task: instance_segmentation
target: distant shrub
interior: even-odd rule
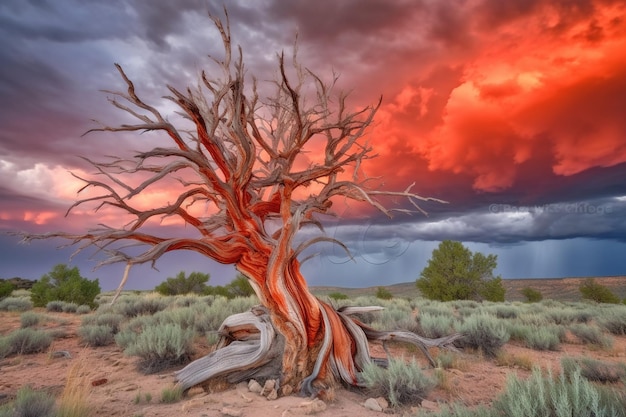
[[[28,311],[21,314],[20,319],[21,324],[21,328],[24,328],[33,327],[40,323],[41,319],[41,315],[38,314],[30,311]]]
[[[435,385],[435,381],[422,372],[421,368],[414,360],[410,362],[406,362],[400,359],[391,359],[387,370],[371,363],[365,366],[361,376],[366,387],[375,396],[383,396],[388,399],[391,405],[395,407],[408,404],[420,404]]]
[[[97,279],[92,281],[82,277],[77,267],[69,268],[63,264],[57,264],[49,273],[42,276],[33,286],[31,290],[31,300],[36,307],[44,307],[51,301],[62,301],[80,304],[87,304],[91,306],[95,305],[94,299],[100,292],[100,287]]]
[[[97,347],[104,346],[111,344],[115,341],[115,334],[113,330],[110,326],[106,325],[84,325],[79,328],[78,332],[79,336],[83,342],[89,346],[93,347]]]
[[[604,334],[600,328],[594,325],[577,324],[569,327],[569,330],[579,339],[584,343],[596,345],[605,348],[609,348],[612,346],[613,340],[609,337]]]
[[[588,278],[579,286],[579,290],[581,294],[583,299],[588,299],[600,303],[619,304],[621,300],[609,288],[597,283],[593,278]]]
[[[85,316],[82,321],[82,326],[91,325],[106,326],[110,327],[113,333],[117,333],[120,329],[121,324],[125,318],[122,314],[114,313],[101,313],[96,315]]]
[[[495,313],[496,317],[503,319],[514,319],[518,317],[518,309],[514,307],[510,306],[503,305],[499,305],[495,307]]]
[[[14,406],[14,412],[11,416],[18,417],[56,417],[55,404],[55,398],[46,392],[33,390],[30,386],[26,386],[18,390]]]
[[[65,303],[63,306],[63,312],[68,313],[76,313],[78,308],[78,304],[69,302],[70,303]]]
[[[136,317],[142,315],[152,315],[168,307],[167,301],[159,297],[129,297],[117,306],[117,310],[127,317]]]
[[[185,363],[190,359],[192,351],[192,341],[194,334],[193,330],[189,329],[183,329],[179,324],[158,324],[160,325],[151,326],[144,328],[142,332],[138,334],[135,340],[129,344],[124,353],[131,356],[140,356],[139,368],[146,373],[154,373],[173,365]]]
[[[52,344],[52,337],[46,332],[29,328],[15,330],[5,337],[8,348],[4,355],[7,356],[13,354],[30,354],[43,352]]]
[[[76,308],[76,313],[80,315],[89,314],[91,311],[91,307],[88,305],[83,304],[83,305],[78,306],[77,310]]]
[[[464,336],[456,342],[463,347],[469,348],[480,349],[487,357],[494,357],[498,351],[510,338],[507,328],[503,322],[491,315],[484,314],[477,314],[467,317],[461,324],[457,325],[457,330]]]
[[[393,299],[393,295],[387,288],[378,286],[375,296],[380,299],[387,300]]]
[[[328,294],[328,297],[335,300],[345,300],[350,298],[345,294],[338,292],[333,292]]]
[[[16,288],[11,282],[7,281],[0,281],[0,300],[1,300],[6,297],[9,297]]]
[[[619,306],[615,306],[607,309],[603,309],[598,316],[597,320],[601,327],[605,328],[606,330],[615,335],[626,335],[626,307]]]
[[[45,307],[47,312],[63,312],[63,307],[64,309],[65,302],[58,300],[54,300],[48,302]]]
[[[526,287],[521,290],[522,295],[524,296],[526,300],[525,301],[529,303],[533,303],[541,301],[543,297],[542,293],[538,290],[534,289],[530,287]]]
[[[183,295],[192,293],[203,294],[207,288],[206,283],[209,279],[209,274],[197,272],[191,272],[188,277],[184,271],[180,271],[175,277],[170,277],[160,284],[155,287],[155,291],[162,295],[168,296],[175,295]]]
[[[0,311],[17,311],[17,312],[29,310],[33,308],[33,303],[29,300],[24,298],[12,297],[8,297],[0,300]]]
[[[609,363],[590,358],[579,358],[563,357],[561,360],[561,366],[564,373],[568,377],[579,370],[581,375],[590,381],[604,383],[616,383],[626,378],[626,366],[622,363]]]

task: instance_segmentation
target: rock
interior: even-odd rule
[[[261,392],[260,391],[260,395],[266,396],[268,395],[274,390],[276,383],[274,380],[270,379],[266,381]]]
[[[315,399],[313,401],[309,401],[301,403],[299,407],[304,414],[307,415],[315,414],[326,410],[326,404],[323,400]]]
[[[383,397],[377,397],[376,400],[378,404],[379,404],[383,411],[387,409],[389,406],[388,401]]]
[[[421,408],[426,410],[433,411],[438,411],[439,409],[439,405],[435,402],[427,400],[423,400],[421,403]]]
[[[368,398],[363,405],[365,408],[371,410],[381,412],[383,411],[383,409],[376,399],[372,398]]]
[[[263,390],[263,388],[256,380],[252,379],[251,379],[248,384],[248,388],[250,392],[259,393]]]
[[[220,410],[222,414],[230,417],[240,417],[244,414],[242,409],[233,408],[229,407],[224,407]]]

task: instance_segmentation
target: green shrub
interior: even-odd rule
[[[579,290],[581,294],[583,299],[586,299],[601,303],[619,304],[621,301],[618,296],[613,293],[609,288],[597,283],[593,278],[588,278],[580,285]]]
[[[92,315],[84,317],[82,321],[82,326],[91,325],[106,326],[110,327],[113,333],[117,333],[120,329],[121,324],[124,320],[124,316],[120,314],[116,313],[102,313],[100,314]]]
[[[389,300],[393,298],[393,294],[387,289],[384,287],[380,287],[380,285],[377,289],[376,294],[375,294],[377,298],[385,300]]]
[[[618,364],[605,362],[590,358],[579,358],[563,357],[561,360],[561,366],[564,373],[567,377],[576,372],[579,371],[583,377],[591,381],[603,383],[616,383],[626,378],[626,366],[622,363]]]
[[[78,308],[78,304],[70,302],[69,303],[65,303],[63,306],[63,312],[68,313],[76,313]]]
[[[209,274],[194,272],[190,273],[187,278],[185,271],[180,271],[177,276],[168,278],[163,282],[155,287],[155,291],[165,296],[178,295],[183,295],[191,293],[202,294],[207,290],[206,282],[209,280]]]
[[[454,320],[451,316],[435,315],[425,312],[420,314],[419,319],[419,324],[424,336],[431,338],[437,338],[449,335],[454,332]]]
[[[558,350],[560,341],[559,334],[556,330],[557,330],[556,326],[549,327],[538,327],[530,328],[523,340],[528,348],[536,350],[547,350],[554,351]]]
[[[49,301],[46,305],[46,311],[51,312],[63,312],[63,309],[66,303],[62,301],[58,300],[51,300],[53,301]]]
[[[5,357],[12,354],[30,354],[43,352],[52,344],[52,337],[46,332],[29,328],[15,330],[6,337],[6,341],[8,345],[8,352],[5,353]]]
[[[0,280],[0,300],[4,298],[9,297],[16,288],[12,283],[8,281],[4,281]]]
[[[51,272],[42,276],[41,279],[34,284],[31,290],[31,299],[36,307],[42,307],[46,306],[48,302],[56,300],[80,304],[86,304],[91,306],[95,306],[94,298],[100,293],[100,287],[97,279],[92,281],[82,277],[77,267],[69,269],[65,264],[58,264],[53,268]]]
[[[328,297],[335,300],[346,300],[350,298],[345,294],[338,292],[332,292],[328,294]]]
[[[33,327],[39,324],[41,320],[41,315],[38,314],[30,311],[28,311],[21,314],[20,319],[21,324],[21,328]]]
[[[56,417],[55,406],[55,399],[50,395],[42,391],[34,391],[31,387],[27,386],[18,390],[15,402],[14,403],[14,417]]]
[[[626,307],[620,306],[616,306],[608,309],[602,309],[597,319],[597,320],[601,327],[605,328],[606,330],[615,335],[626,335]]]
[[[578,338],[584,343],[596,345],[605,348],[609,348],[612,346],[613,340],[609,337],[604,334],[601,329],[596,326],[583,324],[577,324],[569,327],[569,330]]]
[[[115,341],[115,334],[113,330],[110,326],[106,325],[82,325],[78,331],[79,336],[83,342],[92,347],[96,347],[105,346],[111,344]]]
[[[487,357],[495,357],[499,349],[509,340],[510,336],[507,328],[503,322],[495,317],[484,313],[480,314],[475,314],[466,318],[462,323],[457,325],[457,330],[464,336],[456,342],[462,347],[477,349],[481,350]]]
[[[521,290],[522,295],[525,297],[527,303],[533,303],[541,301],[543,297],[542,293],[538,290],[534,289],[530,287],[526,287]]]
[[[127,317],[136,317],[142,315],[152,315],[167,308],[167,302],[165,299],[158,297],[128,297],[115,308]]]
[[[144,328],[142,332],[138,334],[134,342],[129,344],[124,353],[131,356],[140,356],[139,368],[146,373],[154,373],[173,365],[185,363],[190,359],[192,351],[192,340],[194,336],[193,330],[189,329],[183,329],[179,324],[160,324]]]
[[[76,308],[76,313],[80,315],[89,314],[91,311],[91,307],[88,305],[83,304],[83,305],[78,306],[77,310]]]
[[[382,368],[372,363],[366,365],[361,373],[361,377],[365,386],[375,396],[383,396],[388,399],[391,405],[395,407],[408,404],[420,404],[422,401],[435,386],[435,381],[422,372],[419,365],[413,360],[408,363],[400,359],[391,359],[387,369]]]
[[[499,305],[495,307],[495,313],[496,317],[503,319],[514,319],[518,317],[518,309],[514,307],[510,306],[503,305]]]
[[[624,410],[620,408],[614,396],[607,396],[602,402],[602,396],[599,389],[582,377],[579,371],[572,372],[568,377],[563,373],[554,379],[551,374],[544,376],[539,369],[535,368],[528,379],[520,379],[515,375],[509,376],[504,393],[497,398],[493,405],[495,415],[500,415],[512,417],[585,417],[624,416]]]
[[[26,311],[32,309],[33,305],[31,301],[27,299],[15,297],[8,297],[0,300],[0,311]]]

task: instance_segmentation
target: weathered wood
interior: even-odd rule
[[[281,358],[284,348],[284,340],[274,329],[268,310],[262,307],[256,307],[250,311],[230,316],[222,324],[219,331],[221,337],[215,351],[189,364],[175,374],[177,385],[184,390],[215,378],[222,378],[231,383],[235,383],[253,378],[281,380]],[[355,342],[354,362],[358,370],[362,370],[369,362],[385,367],[390,357],[385,346],[388,358],[372,358],[369,353],[368,341],[380,341],[384,344],[391,341],[413,344],[419,348],[433,367],[437,365],[429,354],[428,348],[435,347],[456,350],[452,343],[462,335],[457,333],[445,337],[434,339],[426,338],[409,331],[378,331],[349,316],[356,314],[379,311],[384,308],[378,306],[348,307],[340,309],[338,313]],[[310,375],[302,380],[300,394],[307,396],[315,396],[319,390],[312,385],[321,371],[329,336],[320,350],[318,359]],[[342,378],[341,374],[346,372],[331,358],[331,368]],[[359,377],[353,385],[360,386]]]

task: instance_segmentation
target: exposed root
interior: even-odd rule
[[[427,349],[434,347],[456,350],[452,343],[462,336],[458,333],[435,339],[426,338],[408,331],[381,331],[373,329],[351,316],[355,314],[382,310],[382,307],[349,307],[334,311],[321,302],[324,331],[321,345],[310,375],[301,380],[300,394],[304,396],[315,397],[326,387],[321,380],[330,370],[333,378],[351,386],[362,386],[357,375],[367,364],[372,363],[386,368],[390,356],[387,346],[388,342],[393,341],[409,343],[418,347],[433,367],[437,365]],[[285,343],[283,336],[276,332],[267,309],[259,307],[249,312],[229,316],[220,327],[220,340],[215,351],[191,363],[176,373],[177,385],[184,390],[216,378],[224,379],[232,384],[253,378],[282,380],[285,376],[282,367],[282,359]],[[381,341],[389,358],[371,358],[367,341]],[[339,335],[350,339],[350,343],[338,343],[335,339]],[[346,364],[346,353],[351,360]],[[351,350],[348,352],[341,351],[342,348]]]

